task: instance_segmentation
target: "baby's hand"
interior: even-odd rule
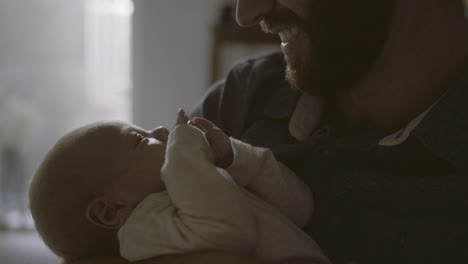
[[[188,123],[189,119],[186,114],[184,110],[183,109],[179,109],[177,115],[177,117],[176,122],[174,127],[179,125],[183,125]]]
[[[196,126],[204,132],[204,135],[208,142],[213,152],[214,157],[215,165],[221,168],[226,169],[232,164],[234,156],[230,139],[222,130],[210,121],[204,118],[199,117],[195,117],[193,120],[189,121],[189,124]]]

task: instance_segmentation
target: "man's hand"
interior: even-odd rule
[[[188,123],[197,127],[203,131],[205,136],[213,152],[215,165],[221,168],[226,169],[232,164],[234,156],[230,139],[222,130],[210,121],[204,118],[196,117]]]

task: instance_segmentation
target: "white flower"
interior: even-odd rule
[[[0,101],[0,141],[3,146],[16,148],[20,146],[26,139],[32,135],[40,123],[40,115],[33,105],[15,96],[7,96],[7,98],[2,98]]]

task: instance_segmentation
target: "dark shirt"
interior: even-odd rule
[[[290,167],[312,190],[315,201],[315,212],[307,230],[335,264],[346,263],[390,263],[394,264],[413,263],[468,263],[468,76],[461,78],[457,86],[449,88],[446,94],[431,110],[406,141],[394,147],[379,146],[378,142],[387,135],[376,132],[368,132],[352,135],[343,135],[330,123],[325,122],[306,139],[299,142],[290,135],[288,128],[289,121],[301,92],[290,87],[284,79],[284,60],[282,54],[272,54],[238,64],[230,73],[226,80],[216,83],[192,111],[190,116],[203,116],[213,121],[229,135],[255,145],[272,149],[278,159]]]

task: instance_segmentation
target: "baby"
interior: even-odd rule
[[[36,173],[30,188],[30,207],[37,229],[47,246],[56,254],[66,260],[73,260],[101,254],[112,254],[118,252],[127,260],[134,261],[165,255],[210,251],[221,251],[234,254],[253,255],[262,260],[271,261],[283,261],[291,259],[307,260],[311,263],[330,263],[318,246],[301,228],[308,220],[312,212],[312,199],[310,191],[287,167],[276,161],[270,150],[252,146],[227,136],[211,122],[202,118],[189,119],[181,109],[178,114],[176,124],[172,131],[162,127],[149,131],[122,122],[98,122],[79,128],[61,138],[47,155]]]

